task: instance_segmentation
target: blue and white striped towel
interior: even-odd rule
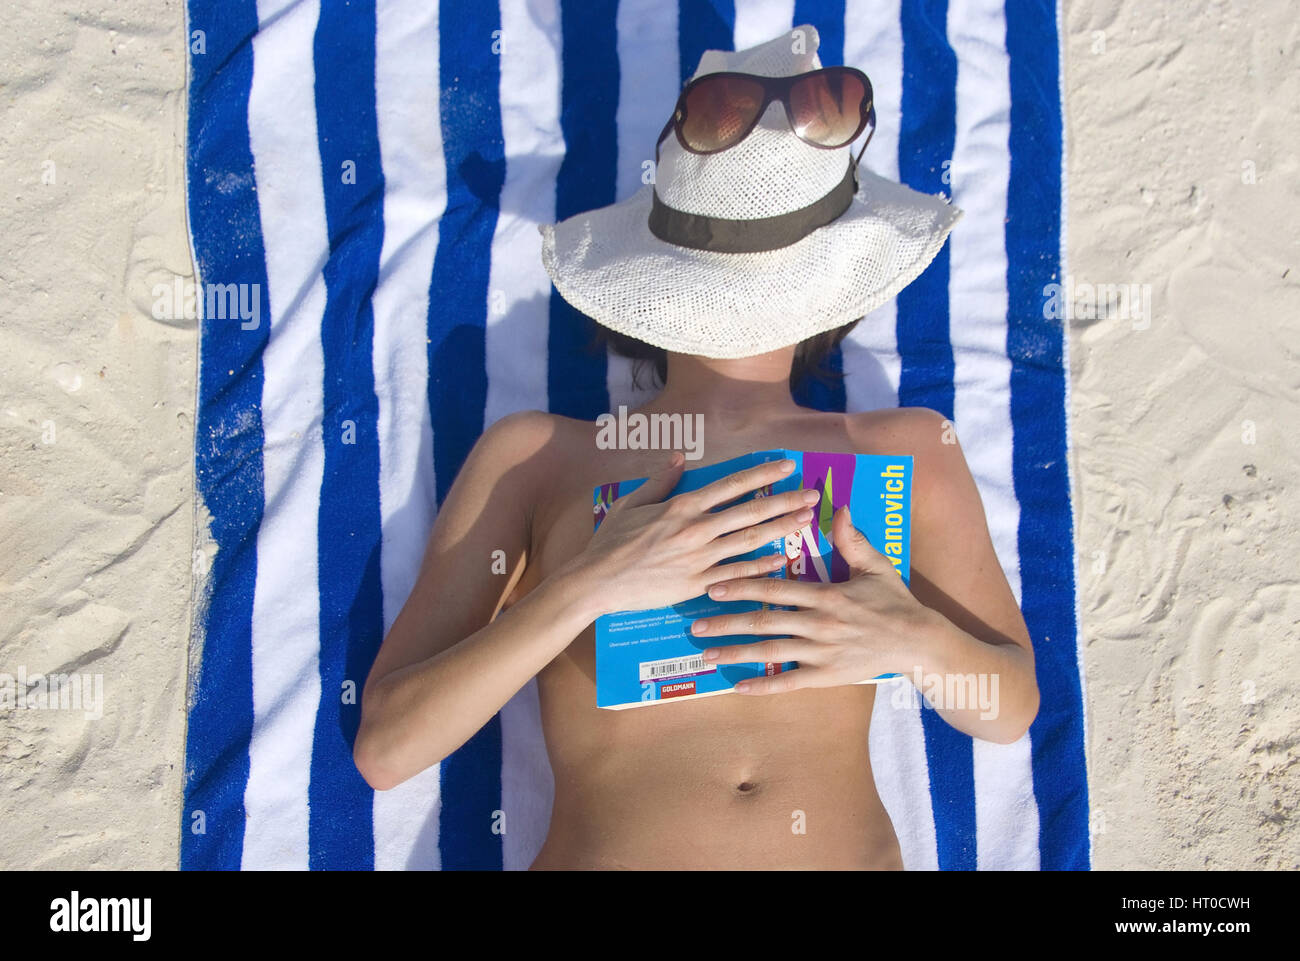
[[[349,748],[359,720],[355,692],[412,585],[435,512],[480,432],[509,411],[538,409],[587,418],[633,400],[627,361],[586,354],[582,319],[553,290],[540,262],[538,225],[630,196],[676,94],[706,48],[741,49],[805,22],[819,28],[823,63],[862,66],[875,84],[879,128],[863,163],[926,193],[948,192],[966,216],[926,274],[860,325],[835,361],[849,374],[844,390],[811,390],[801,399],[830,410],[925,405],[953,418],[986,506],[995,546],[1033,634],[1043,706],[1027,737],[1009,746],[971,740],[927,710],[878,704],[871,737],[875,776],[910,868],[1088,868],[1090,859],[1083,709],[1067,461],[1067,384],[1062,325],[1044,319],[1044,290],[1062,271],[1063,156],[1057,7],[1046,0],[753,0],[499,0],[189,0],[188,210],[202,302],[217,284],[237,284],[262,307],[253,320],[204,304],[195,469],[218,549],[198,616],[190,698],[181,858],[182,868],[525,868],[544,840],[553,790],[532,682],[454,756],[389,792],[371,792],[354,768]]]

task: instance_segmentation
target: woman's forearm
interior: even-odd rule
[[[1032,656],[1016,643],[993,644],[983,641],[958,627],[942,613],[931,609],[930,627],[919,641],[919,662],[911,668],[908,678],[951,726],[973,737],[1000,743],[1013,743],[1027,731],[1038,711],[1039,699]]]
[[[377,790],[388,790],[445,758],[471,738],[525,684],[559,654],[603,611],[593,581],[572,563],[546,579],[489,624],[437,655],[394,671],[366,685],[362,701],[362,719],[354,747],[354,759],[365,780]],[[414,629],[418,626],[394,624],[394,629]]]

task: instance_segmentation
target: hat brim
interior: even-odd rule
[[[843,215],[793,244],[776,250],[753,253],[726,253],[686,248],[660,240],[648,228],[653,186],[648,184],[626,200],[570,217],[554,225],[541,224],[543,263],[557,290],[572,306],[607,328],[672,352],[716,358],[748,357],[782,348],[856,320],[892,298],[929,266],[963,212],[941,195],[927,195],[862,168],[858,191]]]

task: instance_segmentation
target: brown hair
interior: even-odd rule
[[[863,318],[859,318],[847,324],[812,336],[800,342],[795,350],[790,377],[790,388],[793,393],[805,377],[810,376],[824,384],[843,378],[843,373],[823,367],[823,362],[831,353],[852,331]],[[651,362],[659,386],[665,385],[667,378],[667,351],[592,322],[594,329],[590,347],[593,351],[607,345],[617,354],[634,360],[633,373],[633,386],[640,390],[639,380],[640,372],[647,362]]]

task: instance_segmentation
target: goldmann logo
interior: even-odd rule
[[[70,899],[59,898],[52,901],[50,927],[53,932],[131,932],[135,941],[148,941],[151,933],[151,898],[120,898],[80,899],[78,891],[73,890]]]

